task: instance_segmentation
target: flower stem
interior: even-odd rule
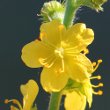
[[[63,24],[67,27],[71,26],[73,23],[73,21],[75,17],[76,12],[78,8],[78,6],[75,1],[76,0],[66,0],[66,11],[65,12]]]
[[[61,92],[53,92],[51,95],[50,99],[49,108],[48,110],[59,110],[60,106],[61,99],[62,97]]]

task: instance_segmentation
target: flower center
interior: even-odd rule
[[[55,49],[55,54],[62,58],[63,58],[64,50],[61,46],[60,48]]]

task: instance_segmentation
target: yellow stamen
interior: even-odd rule
[[[103,83],[99,83],[98,85],[93,85],[91,86],[95,88],[102,87],[103,87]]]
[[[96,66],[96,62],[93,62],[92,65],[95,66]]]
[[[10,110],[15,110],[14,106],[10,106]]]
[[[96,79],[100,80],[101,78],[101,76],[99,74],[98,76],[94,76],[89,79]]]
[[[56,60],[56,57],[55,59],[52,53],[51,55],[46,58],[39,58],[39,62],[46,67],[49,68],[53,65]]]
[[[89,51],[86,47],[83,51],[84,53],[83,54],[85,55],[89,53]]]
[[[5,99],[4,103],[7,104],[9,103],[9,100],[7,99]]]
[[[103,87],[103,83],[99,83],[99,87]]]
[[[98,63],[102,63],[102,59],[100,59],[99,58]]]
[[[93,94],[98,95],[102,95],[103,93],[104,92],[100,90],[97,92],[93,91]]]
[[[93,72],[95,72],[96,71],[100,64],[101,62],[102,64],[102,60],[100,60],[102,59],[98,60],[98,62],[94,68]]]
[[[7,104],[11,102],[14,104],[15,104],[20,108],[18,109],[22,110],[22,107],[19,101],[15,99],[10,100],[6,99],[5,99],[4,103]]]

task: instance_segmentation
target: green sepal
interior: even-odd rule
[[[49,22],[53,20],[59,20],[62,24],[63,22],[64,15],[65,7],[64,9],[64,4],[59,2],[55,0],[52,1],[46,2],[45,2],[41,10],[41,15],[40,13],[41,19],[43,22]]]

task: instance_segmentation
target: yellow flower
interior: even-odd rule
[[[7,103],[12,102],[12,103],[17,105],[18,107],[18,108],[12,105],[10,108],[12,109],[10,110],[32,110],[33,109],[32,106],[35,99],[38,93],[39,88],[38,87],[37,83],[33,80],[29,80],[28,83],[24,84],[26,85],[21,85],[20,88],[21,92],[23,96],[23,108],[22,106],[18,100],[16,99],[9,100],[7,99],[6,98],[5,103]]]
[[[71,78],[79,82],[83,81],[88,78],[93,70],[91,61],[82,53],[89,44],[91,44],[94,38],[94,34],[92,30],[93,29],[86,28],[86,25],[82,23],[78,23],[67,29],[66,29],[64,25],[60,24],[57,20],[50,21],[52,22],[42,24],[40,30],[41,31],[39,39],[31,42],[23,47],[22,52],[22,59],[27,66],[33,68],[44,67],[41,76],[41,83],[43,87],[46,91],[58,91],[65,87],[66,83],[67,85],[68,78]]]
[[[68,110],[85,110],[86,104],[86,100],[88,101],[89,105],[90,108],[92,103],[93,97],[92,99],[93,94],[97,95],[101,95],[104,93],[100,90],[97,92],[95,92],[93,88],[95,88],[102,87],[103,85],[103,83],[99,83],[98,85],[92,85],[90,81],[92,79],[101,79],[101,76],[97,75],[99,76],[90,77],[92,78],[86,80],[85,82],[81,83],[75,82],[74,85],[73,90],[69,90],[63,93],[66,95],[64,106],[65,104],[65,109]]]
[[[85,96],[79,92],[74,91],[69,93],[66,95],[64,106],[65,104],[65,109],[68,110],[85,110],[86,102],[86,96]]]

